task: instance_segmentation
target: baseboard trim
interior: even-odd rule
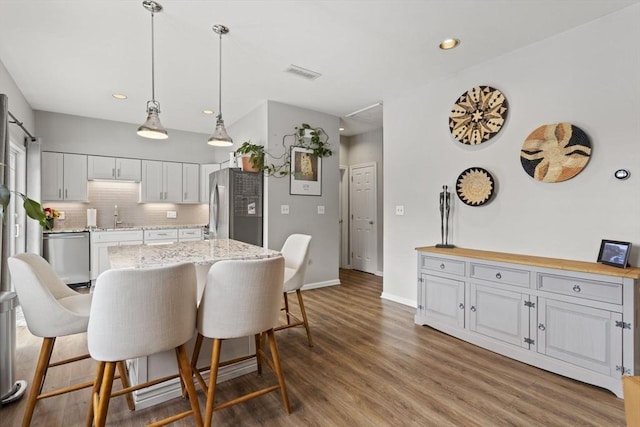
[[[381,294],[381,298],[415,308],[417,307],[416,301],[414,300],[409,299],[397,296],[389,293],[384,292]]]
[[[300,289],[303,290],[307,290],[326,287],[331,286],[340,285],[340,280],[338,279],[333,279],[327,281],[311,283],[303,285],[304,286]]]

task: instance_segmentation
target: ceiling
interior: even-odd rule
[[[345,116],[480,63],[634,4],[640,0],[357,0],[239,1],[158,0],[165,10],[155,15],[155,97],[161,106],[160,119],[166,128],[210,134],[216,118],[202,113],[202,109],[218,110],[219,41],[211,26],[222,23],[231,29],[222,39],[222,111],[227,127],[266,100],[273,100],[342,117],[346,136],[378,128],[382,126],[382,105],[347,118]],[[0,58],[33,109],[139,124],[146,119],[146,103],[151,97],[151,16],[139,0],[0,0]],[[283,71],[292,64],[322,74],[313,81]],[[462,40],[458,48],[448,51],[439,50],[438,43],[449,36]],[[118,102],[111,94],[124,92],[129,98]]]

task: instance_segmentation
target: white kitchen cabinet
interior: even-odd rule
[[[621,269],[600,264],[457,248],[418,247],[418,300],[415,323],[430,326],[456,337],[520,361],[575,379],[609,389],[617,395],[622,397],[621,374],[638,375],[640,371],[640,333],[635,320],[638,316],[640,268]]]
[[[140,194],[140,198],[141,202],[157,202],[182,203],[182,163],[142,160],[142,176]]]
[[[42,152],[42,201],[72,201],[87,202],[87,155],[47,152]]]
[[[199,203],[199,185],[200,181],[199,168],[199,164],[183,163],[182,166],[182,203]]]
[[[202,227],[196,228],[184,228],[178,229],[178,241],[189,241],[202,240],[203,236]]]
[[[139,182],[141,179],[141,159],[118,158],[101,156],[87,156],[88,168],[88,179],[91,180],[97,179],[130,181]]]
[[[200,164],[200,203],[207,204],[209,203],[210,190],[209,185],[209,175],[215,171],[220,170],[220,164]]]
[[[91,232],[90,238],[91,244],[90,250],[91,266],[91,279],[94,280],[103,272],[110,268],[108,253],[108,247],[112,246],[142,244],[143,242],[143,230],[115,230],[113,231],[99,231]]]
[[[169,228],[165,229],[161,229],[144,230],[144,244],[164,243],[177,242],[178,240],[178,230],[173,228]]]

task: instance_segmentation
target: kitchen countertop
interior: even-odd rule
[[[92,227],[91,229],[87,228],[66,228],[62,227],[49,230],[43,230],[43,234],[61,233],[82,232],[97,232],[120,231],[151,230],[158,229],[173,229],[196,228],[202,228],[206,225],[190,224],[192,225],[160,225],[140,226],[120,227],[114,228]]]
[[[219,260],[230,259],[259,259],[279,256],[280,252],[230,239],[214,239],[208,240],[189,241],[169,243],[115,246],[107,248],[111,268],[132,268],[155,267],[180,263],[189,262],[199,265],[207,265]]]

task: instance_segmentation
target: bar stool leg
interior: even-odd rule
[[[38,396],[41,392],[48,369],[56,337],[51,338],[44,338],[35,371],[28,398],[22,425],[24,427],[30,427],[31,422]]]
[[[94,421],[96,427],[104,427],[106,424],[106,419],[111,396],[112,386],[117,362],[104,362],[105,364],[104,370],[101,381],[99,394],[96,398],[97,402],[97,409],[95,409],[95,416]]]
[[[299,290],[296,290],[297,296],[299,303],[300,308],[303,319],[303,323],[306,330],[309,344],[310,347],[313,347],[313,344],[307,317],[302,297],[301,290],[297,289]]]
[[[278,380],[283,401],[283,405],[286,413],[290,415],[290,405],[287,392],[283,373],[282,372],[277,344],[275,338],[274,331],[275,330],[271,329],[266,332],[268,337],[271,354],[271,356],[274,366]]]
[[[217,338],[213,340],[213,346],[211,360],[209,384],[207,392],[207,396],[205,414],[205,427],[210,427],[213,413],[214,411],[214,406],[215,390],[217,381],[219,360],[222,340]]]

